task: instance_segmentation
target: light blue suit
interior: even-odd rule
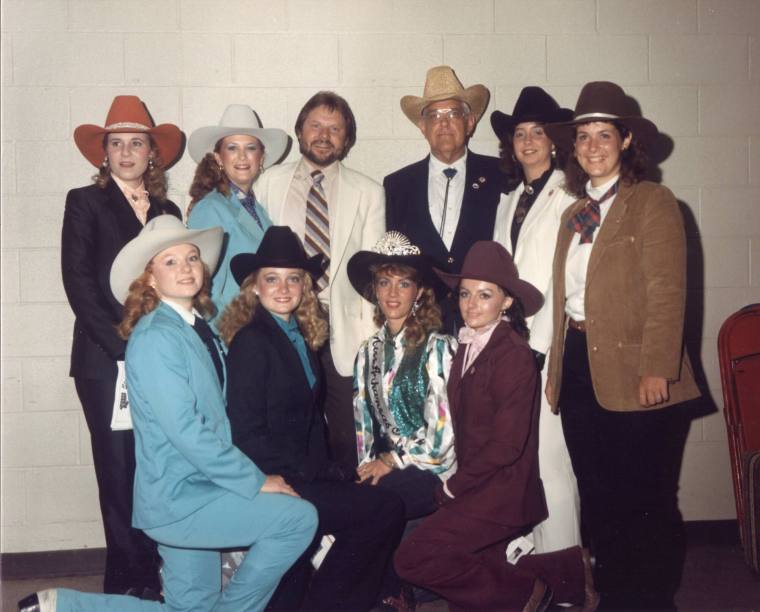
[[[254,463],[231,443],[230,425],[226,415],[223,391],[207,349],[193,328],[172,308],[163,303],[141,319],[131,335],[126,352],[127,387],[135,432],[137,469],[135,478],[133,524],[158,542],[164,565],[162,570],[165,604],[138,600],[132,597],[87,594],[59,589],[57,612],[125,610],[231,612],[263,610],[282,574],[311,542],[317,523],[316,510],[304,500],[285,495],[260,493],[265,476]],[[221,569],[218,548],[252,547],[230,584],[220,593]]]
[[[204,229],[220,225],[225,231],[225,242],[219,265],[212,281],[212,299],[217,309],[216,321],[231,300],[235,298],[239,292],[239,287],[230,271],[230,259],[240,253],[253,253],[257,251],[266,229],[272,225],[270,218],[264,208],[257,201],[255,207],[263,226],[263,230],[240,203],[237,197],[232,193],[226,197],[214,189],[194,205],[187,220],[188,227],[192,229]]]

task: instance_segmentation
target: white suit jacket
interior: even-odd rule
[[[523,224],[518,238],[516,252],[512,254],[512,247],[510,233],[513,219],[519,198],[525,189],[522,182],[518,188],[506,195],[502,194],[497,212],[493,239],[503,245],[512,255],[521,278],[533,284],[544,296],[544,306],[536,315],[527,320],[530,331],[530,347],[542,353],[547,353],[551,344],[552,336],[552,265],[561,216],[564,210],[578,199],[564,190],[564,173],[559,170],[554,170],[532,206]]]
[[[329,286],[330,322],[330,346],[333,360],[337,370],[342,376],[352,376],[354,360],[361,343],[377,330],[373,320],[374,307],[355,291],[349,281],[346,270],[347,262],[356,251],[372,249],[385,232],[385,195],[381,185],[362,174],[345,167],[342,163],[338,162],[338,175],[336,181],[337,202],[330,202],[330,282]],[[299,162],[292,162],[269,168],[254,185],[256,196],[266,210],[274,225],[284,225],[284,210],[290,185]]]

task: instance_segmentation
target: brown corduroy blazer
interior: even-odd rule
[[[699,396],[688,357],[683,348],[683,328],[686,276],[686,249],[683,219],[674,196],[666,187],[645,181],[631,185],[622,184],[602,226],[595,233],[586,279],[585,306],[589,362],[595,395],[600,405],[612,411],[631,411],[644,409],[639,403],[639,379],[646,375],[664,377],[669,380],[669,400],[651,408],[661,408]],[[549,400],[555,412],[559,410],[558,403],[562,374],[562,360],[567,323],[565,311],[565,268],[569,245],[576,234],[566,222],[586,204],[585,197],[568,208],[563,215],[558,236],[553,267],[553,317],[554,329],[548,373],[552,394]]]

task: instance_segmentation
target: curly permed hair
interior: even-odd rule
[[[307,345],[313,350],[319,349],[329,338],[329,329],[326,315],[313,289],[313,283],[310,275],[303,271],[303,292],[301,301],[294,313]],[[254,290],[258,275],[257,271],[249,275],[243,282],[239,294],[227,307],[221,316],[218,327],[223,340],[229,346],[237,332],[249,323],[252,319],[259,303],[259,299]]]
[[[404,338],[406,342],[406,351],[417,347],[426,339],[430,332],[439,331],[442,327],[442,318],[440,309],[437,303],[434,291],[431,287],[424,285],[419,273],[416,269],[410,266],[394,264],[382,264],[370,267],[373,277],[373,281],[365,291],[365,298],[375,305],[374,322],[379,327],[385,323],[386,318],[377,302],[375,284],[378,274],[382,273],[409,279],[418,287],[422,287],[422,292],[416,303],[417,307],[414,315],[408,315],[405,324]]]

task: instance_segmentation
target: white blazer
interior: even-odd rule
[[[330,333],[330,347],[335,367],[341,376],[352,376],[354,360],[362,342],[378,330],[373,321],[374,307],[354,290],[348,279],[346,265],[351,256],[358,251],[372,249],[385,232],[385,195],[382,186],[368,177],[350,169],[338,161],[338,174],[335,187],[337,191],[337,203],[330,202],[330,280],[329,287]],[[254,185],[256,195],[275,225],[284,225],[284,210],[290,185],[299,162],[293,162],[269,168]]]
[[[532,206],[523,224],[518,238],[516,252],[512,254],[511,227],[518,201],[524,190],[522,183],[513,191],[508,194],[502,194],[497,212],[493,239],[503,245],[512,255],[521,278],[533,284],[544,295],[544,307],[534,316],[526,320],[530,331],[530,344],[533,349],[542,353],[547,353],[551,344],[552,336],[552,265],[561,216],[564,210],[578,199],[564,190],[564,173],[559,170],[554,170]]]

